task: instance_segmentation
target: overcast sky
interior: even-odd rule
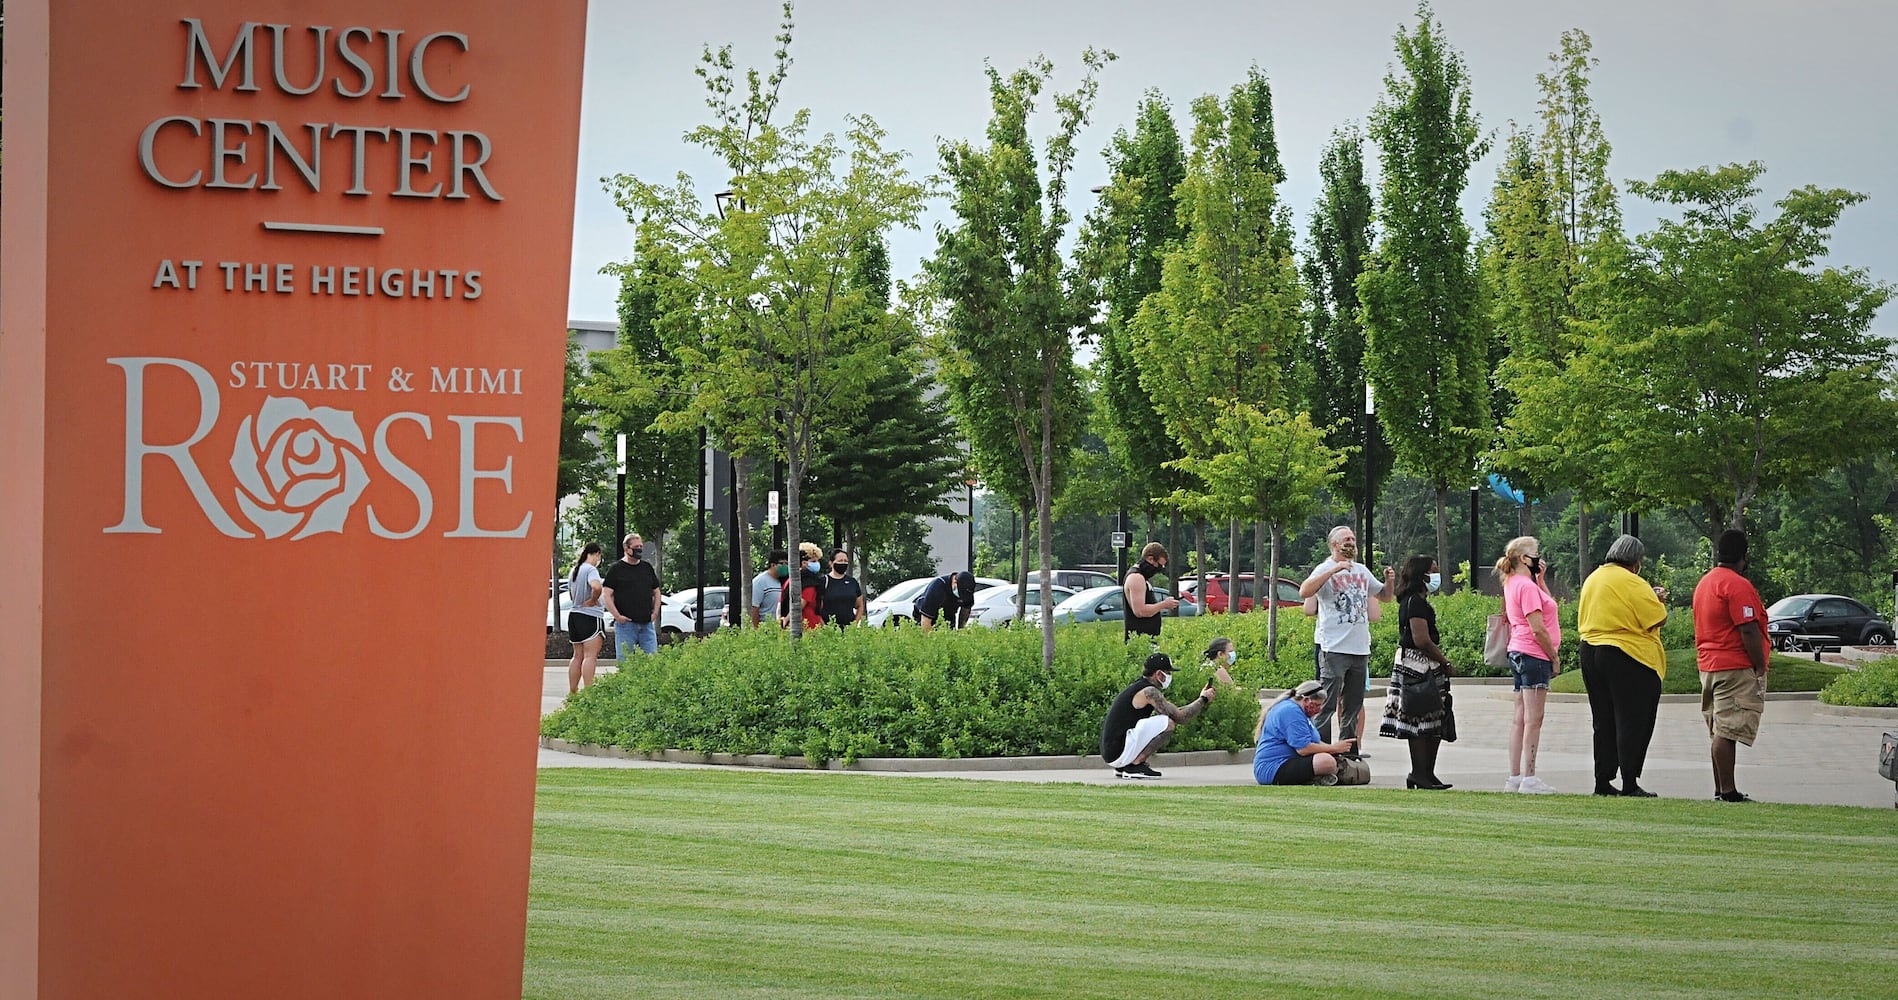
[[[1863,267],[1881,281],[1898,282],[1898,80],[1890,67],[1898,5],[1887,0],[1595,0],[1585,3],[1440,0],[1435,7],[1448,39],[1469,63],[1476,109],[1500,143],[1512,119],[1535,129],[1536,78],[1565,28],[1580,27],[1592,37],[1598,60],[1591,91],[1614,151],[1609,171],[1618,184],[1673,169],[1758,159],[1767,165],[1763,205],[1803,184],[1854,189],[1870,199],[1847,212],[1835,234],[1833,262]],[[1316,162],[1331,130],[1349,121],[1365,122],[1393,56],[1392,33],[1413,18],[1414,4],[1400,0],[1161,3],[1112,0],[964,0],[955,4],[862,0],[805,0],[799,5],[785,105],[812,109],[817,131],[841,131],[846,113],[868,114],[888,131],[888,148],[907,150],[913,172],[935,172],[939,139],[980,136],[989,115],[983,61],[1009,72],[1041,52],[1056,62],[1056,89],[1069,91],[1079,79],[1079,53],[1089,45],[1113,50],[1076,169],[1076,191],[1107,181],[1100,151],[1150,87],[1169,97],[1185,136],[1189,101],[1203,93],[1225,93],[1256,62],[1272,80],[1280,152],[1289,175],[1280,191],[1297,214],[1301,239],[1319,189]],[[632,230],[599,181],[619,172],[662,181],[686,170],[704,193],[723,189],[725,169],[680,138],[706,118],[702,84],[692,73],[704,44],[733,43],[737,64],[768,68],[780,5],[774,0],[706,0],[680,4],[595,0],[589,6],[570,317],[612,321],[617,286],[598,269],[629,256]],[[913,275],[948,214],[938,201],[916,231],[891,236],[894,275]],[[1498,167],[1496,152],[1475,168],[1462,205],[1475,228]],[[1658,212],[1623,193],[1629,230],[1649,228]],[[1876,326],[1898,337],[1898,307],[1887,307]]]

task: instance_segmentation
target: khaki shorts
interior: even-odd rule
[[[1729,739],[1751,746],[1756,736],[1765,701],[1760,690],[1762,678],[1750,668],[1699,673],[1702,684],[1701,708],[1711,736]]]

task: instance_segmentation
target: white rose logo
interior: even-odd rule
[[[269,396],[256,416],[243,419],[230,462],[240,485],[236,495],[241,510],[270,540],[289,535],[294,540],[325,532],[341,532],[351,508],[368,484],[365,439],[352,413],[328,407],[311,408],[296,398]]]

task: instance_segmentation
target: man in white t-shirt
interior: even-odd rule
[[[1318,610],[1315,637],[1319,661],[1319,680],[1324,686],[1325,701],[1317,722],[1323,741],[1331,742],[1334,709],[1340,713],[1339,738],[1362,737],[1362,715],[1371,646],[1371,600],[1393,601],[1395,572],[1387,566],[1381,581],[1357,559],[1357,539],[1351,526],[1337,526],[1328,535],[1330,557],[1316,567],[1300,588],[1301,599],[1317,598]]]

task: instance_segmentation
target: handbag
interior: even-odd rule
[[[1507,648],[1510,637],[1510,628],[1506,615],[1500,614],[1488,615],[1483,656],[1485,664],[1493,668],[1506,669],[1510,667]]]
[[[1393,668],[1392,680],[1397,692],[1399,713],[1407,717],[1419,718],[1442,710],[1444,689],[1442,671],[1417,650],[1399,647]]]
[[[1884,778],[1898,782],[1898,733],[1886,732],[1882,734],[1880,746],[1878,772]]]
[[[1337,756],[1336,760],[1335,785],[1364,785],[1371,781],[1370,765],[1360,757]]]

